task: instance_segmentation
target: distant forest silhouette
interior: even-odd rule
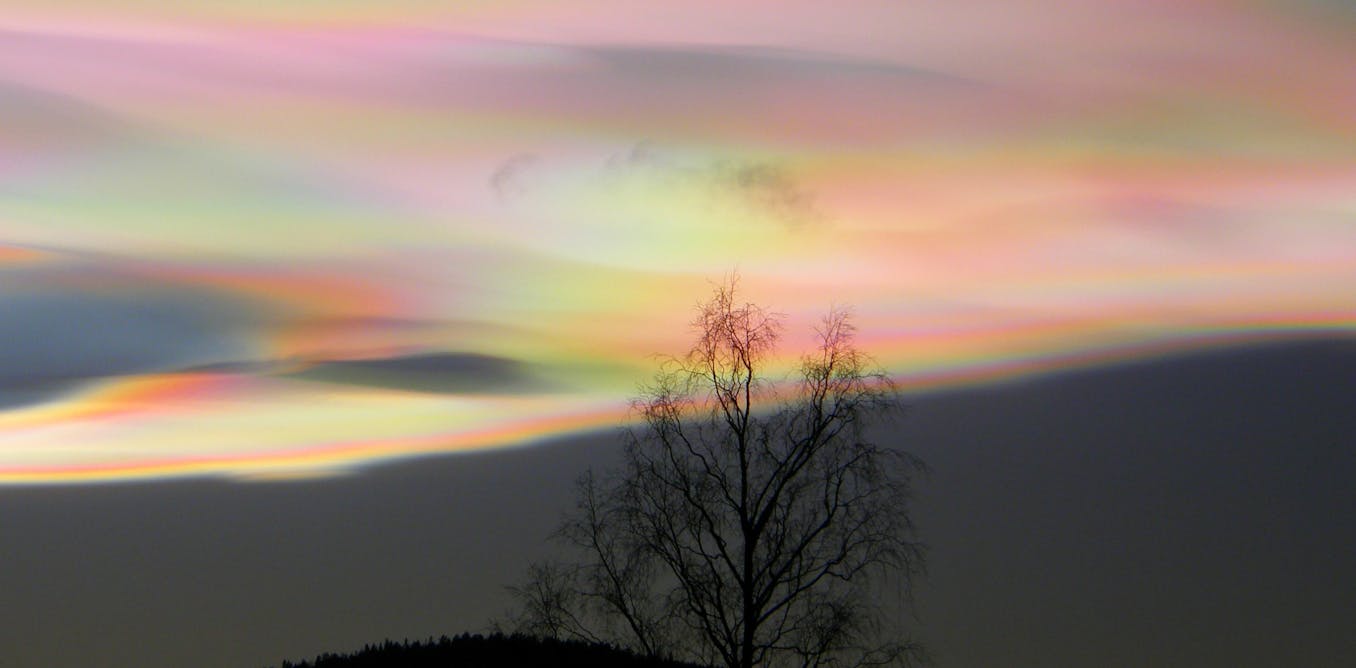
[[[394,642],[390,640],[347,654],[323,653],[312,660],[299,662],[284,661],[278,668],[499,668],[503,667],[616,668],[706,668],[695,664],[640,656],[627,650],[600,643],[539,638],[520,634],[508,635],[497,633],[489,635],[464,634],[451,638],[443,636],[436,640]]]

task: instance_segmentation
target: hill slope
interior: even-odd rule
[[[607,645],[496,634],[488,636],[463,634],[454,638],[443,637],[433,640],[397,643],[389,640],[379,645],[370,645],[352,654],[323,654],[312,660],[299,663],[283,662],[280,668],[501,668],[518,667],[591,668],[701,668],[693,664],[642,657]]]

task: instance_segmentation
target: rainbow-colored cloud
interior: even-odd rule
[[[864,345],[908,387],[982,382],[1206,344],[1356,328],[1356,17],[1329,3],[1204,2],[858,3],[600,2],[341,2],[243,3],[63,0],[0,10],[0,483],[99,481],[183,475],[271,478],[331,474],[392,457],[511,445],[575,430],[616,425],[652,354],[683,349],[690,306],[720,277],[737,268],[749,297],[788,314],[791,354],[816,316],[835,303],[853,304]]]

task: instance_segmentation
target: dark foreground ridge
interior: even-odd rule
[[[465,634],[452,638],[444,636],[436,640],[394,642],[389,640],[377,645],[369,645],[351,654],[323,654],[310,661],[295,663],[285,660],[278,668],[498,668],[502,667],[617,668],[703,668],[695,664],[645,657],[604,644],[537,638],[521,635],[505,635],[496,633],[488,636]]]

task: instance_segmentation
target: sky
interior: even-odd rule
[[[818,316],[836,304],[853,308],[862,345],[908,387],[969,384],[1222,342],[1356,329],[1356,15],[1339,2],[820,3],[384,2],[215,3],[74,1],[6,4],[0,18],[0,301],[0,485],[203,476],[250,480],[340,475],[389,458],[519,444],[622,421],[624,400],[649,375],[654,354],[682,352],[692,305],[735,271],[746,297],[787,315],[786,369]]]
[[[1037,489],[1110,480],[1124,494],[1069,521],[1091,541],[1098,510],[1137,518],[1121,473],[1190,500],[1190,484],[1148,462],[1220,462],[1219,474],[1200,474],[1203,506],[1160,537],[1189,551],[1212,535],[1217,545],[1186,560],[1202,574],[1227,546],[1251,550],[1244,528],[1218,524],[1226,498],[1253,509],[1229,480],[1267,479],[1288,502],[1270,526],[1298,540],[1296,552],[1249,552],[1260,569],[1329,573],[1332,546],[1356,546],[1332,478],[1301,494],[1308,464],[1258,474],[1270,448],[1286,448],[1350,472],[1350,413],[1330,398],[1352,394],[1356,288],[1356,10],[1340,0],[713,1],[378,1],[0,0],[0,506],[3,573],[41,628],[7,625],[40,640],[87,614],[106,624],[129,597],[145,604],[105,637],[177,619],[145,592],[194,592],[216,612],[274,609],[322,590],[397,611],[389,587],[458,595],[475,606],[405,608],[415,629],[485,620],[504,565],[517,565],[557,513],[574,470],[610,458],[605,445],[660,356],[687,348],[694,305],[735,273],[743,296],[784,315],[787,329],[773,372],[792,370],[819,317],[835,306],[850,308],[862,346],[924,408],[915,435],[940,467],[934,516],[943,557],[933,631],[960,665],[993,665],[963,634],[1002,625],[958,610],[957,595],[997,614],[1006,609],[1003,560],[962,550],[1059,516],[1048,498],[1027,497],[1010,526],[997,522],[981,454],[1036,463],[1014,469]],[[1153,401],[1198,381],[1175,370],[1108,408],[1056,382],[1166,366],[1221,350],[1288,350],[1300,340],[1319,347],[1240,361],[1239,379],[1214,367],[1186,414]],[[287,640],[250,626],[261,653],[338,651],[402,632],[392,611],[379,623],[356,613]],[[456,507],[467,533],[520,524],[521,535],[420,548],[418,522],[374,528],[394,516],[431,521],[440,502]],[[1295,588],[1323,600],[1289,619],[1318,635],[1291,634],[1296,646],[1336,647],[1319,620],[1344,619],[1326,594],[1353,591],[1349,576],[1329,590],[1307,579]],[[1112,589],[1173,580],[1166,551],[1145,572],[1097,550]],[[165,637],[120,646],[137,665],[169,665],[188,656]],[[442,558],[479,581],[455,591],[389,573],[431,573]],[[287,530],[350,555],[331,571],[307,572],[317,554],[287,540]],[[1162,435],[1187,424],[1216,450],[1161,452]],[[1237,416],[1258,414],[1243,460],[1220,444]],[[1088,459],[1100,436],[1143,413],[1110,460]],[[1068,636],[1130,648],[1114,630],[1050,623]],[[1181,634],[1182,651],[1125,665],[1194,661],[1211,653]],[[145,544],[164,548],[162,578],[134,574]],[[1210,615],[1211,592],[1198,590],[1173,618]],[[1056,597],[1026,623],[1067,616],[1078,599]],[[1058,592],[1103,581],[1068,563]],[[1025,562],[1029,575],[1074,543],[1052,542]],[[1272,580],[1258,600],[1288,611],[1284,580]],[[26,666],[75,659],[38,642]],[[1086,665],[1092,655],[1069,652],[1025,665]],[[1009,400],[1032,411],[971,425]],[[74,566],[87,550],[113,559],[92,571]],[[1072,401],[1090,413],[1066,425],[1057,407]],[[215,628],[222,648],[240,642],[228,626]],[[255,559],[263,545],[280,547],[277,562]],[[183,626],[177,637],[212,645]],[[1168,627],[1128,625],[1149,636]]]

